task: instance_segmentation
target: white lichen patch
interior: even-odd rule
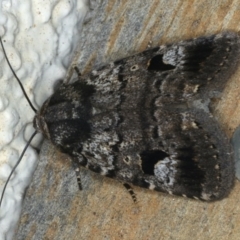
[[[0,32],[7,55],[12,66],[24,87],[35,108],[39,109],[42,104],[53,92],[53,84],[60,79],[64,79],[68,68],[73,58],[77,45],[80,40],[79,35],[83,21],[88,9],[87,4],[88,0],[54,0],[50,1],[34,0],[15,1],[5,0],[0,0]],[[0,48],[0,147],[0,193],[1,193],[5,182],[28,140],[33,132],[32,123],[34,113],[28,104],[4,57],[2,49]],[[0,211],[0,239],[12,239],[16,225],[20,215],[22,198],[25,188],[29,183],[37,162],[38,156],[33,148],[29,147],[22,161],[14,173],[6,190]],[[38,146],[40,137],[37,137],[33,144],[34,146]]]

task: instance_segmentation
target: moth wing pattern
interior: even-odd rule
[[[234,165],[231,146],[227,138],[212,114],[214,103],[213,99],[219,99],[227,81],[234,72],[238,63],[238,57],[240,46],[239,36],[233,33],[225,33],[183,41],[175,44],[161,46],[115,62],[93,71],[70,84],[63,84],[44,104],[34,120],[35,127],[40,131],[59,149],[70,156],[74,162],[95,172],[124,182],[158,191],[209,201],[218,200],[228,195],[233,185],[234,177]]]

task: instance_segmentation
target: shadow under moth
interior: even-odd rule
[[[183,41],[174,44],[157,47],[112,63],[79,77],[76,81],[69,84],[62,84],[49,99],[48,98],[36,115],[33,122],[35,129],[40,133],[62,152],[70,156],[78,173],[82,166],[102,175],[118,180],[122,182],[157,191],[208,201],[220,200],[228,195],[233,186],[235,173],[232,149],[230,142],[212,113],[216,102],[220,98],[227,82],[237,67],[240,53],[240,40],[237,34],[229,32],[225,33]]]

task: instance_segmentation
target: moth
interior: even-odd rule
[[[160,46],[109,64],[80,77],[69,84],[63,83],[43,105],[36,115],[33,121],[34,128],[62,152],[70,156],[75,167],[80,185],[79,168],[84,167],[94,172],[120,181],[128,184],[176,195],[207,201],[220,200],[228,195],[233,186],[234,180],[234,164],[231,144],[213,114],[215,104],[219,100],[227,82],[236,69],[239,63],[240,45],[239,35],[230,32],[178,42],[175,44]]]

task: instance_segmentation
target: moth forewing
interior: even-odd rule
[[[212,112],[212,97],[218,98],[239,63],[240,44],[238,34],[226,33],[184,41],[171,45],[161,46],[115,62],[95,70],[69,85],[63,84],[46,102],[37,116],[36,124],[40,130],[61,151],[69,155],[77,166],[83,166],[97,173],[131,184],[150,189],[207,201],[219,200],[227,196],[232,188],[234,180],[234,165],[231,144]]]
[[[231,146],[227,137],[212,112],[212,98],[217,97],[223,91],[228,80],[234,72],[239,63],[240,43],[238,34],[226,33],[184,41],[171,45],[161,46],[115,62],[93,71],[70,84],[62,84],[44,104],[36,114],[33,123],[35,129],[48,139],[62,152],[70,156],[79,174],[79,167],[85,167],[97,173],[123,182],[158,191],[208,201],[219,200],[228,195],[233,185],[234,177],[234,165]],[[79,186],[80,182],[79,175],[77,175]]]

